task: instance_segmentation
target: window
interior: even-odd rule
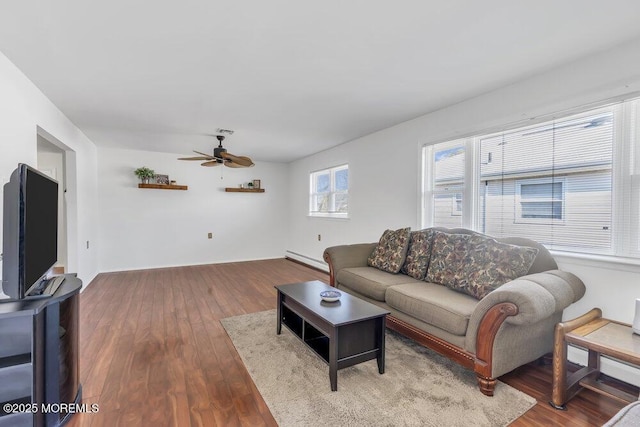
[[[310,173],[310,207],[309,215],[316,216],[346,218],[348,215],[348,186],[349,182],[348,169],[348,165],[344,165],[315,172]]]
[[[536,124],[424,147],[423,226],[466,227],[497,237],[512,236],[529,237],[557,250],[640,258],[640,139],[635,131],[640,125],[639,100],[632,100]],[[446,211],[441,208],[446,197]]]
[[[433,184],[429,192],[433,202],[431,209],[427,216],[440,225],[445,227],[456,228],[462,226],[462,212],[464,201],[463,193],[465,162],[465,148],[458,140],[454,142],[442,145],[432,152],[431,162],[433,171]]]
[[[527,220],[563,220],[563,206],[564,198],[563,187],[563,182],[556,182],[549,180],[534,180],[524,180],[516,182],[516,197],[520,200],[516,205],[516,221],[528,222]]]

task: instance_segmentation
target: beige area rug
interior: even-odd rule
[[[375,359],[338,371],[338,392],[330,391],[328,366],[283,325],[281,336],[276,335],[276,311],[272,310],[223,319],[222,324],[233,342],[253,380],[278,424],[283,427],[294,426],[505,426],[536,404],[535,399],[501,382],[497,384],[494,397],[483,396],[477,387],[474,373],[423,347],[387,329],[385,374],[379,375]]]

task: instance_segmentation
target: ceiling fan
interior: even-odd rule
[[[179,160],[204,161],[201,165],[207,167],[212,167],[222,165],[233,168],[251,167],[255,165],[250,158],[245,156],[237,156],[227,152],[227,150],[221,145],[226,136],[220,135],[215,135],[219,143],[218,147],[214,148],[213,155],[211,155],[194,150],[194,152],[201,156],[179,158]]]

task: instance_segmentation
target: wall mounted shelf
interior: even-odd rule
[[[258,193],[264,193],[266,189],[261,188],[259,189],[239,188],[227,187],[226,189],[225,187],[225,192],[239,192]]]
[[[188,186],[184,185],[162,184],[146,184],[139,183],[138,188],[152,189],[173,190],[188,190]]]

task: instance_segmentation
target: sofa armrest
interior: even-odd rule
[[[373,251],[377,244],[378,243],[365,243],[361,244],[343,245],[330,247],[324,250],[323,258],[329,267],[330,273],[330,285],[335,286],[336,284],[335,279],[339,271],[344,268],[359,267],[367,266],[367,262],[368,258]]]
[[[470,318],[466,338],[466,348],[476,352],[476,342],[479,341],[478,334],[479,329],[494,329],[496,325],[482,325],[486,314],[495,306],[505,303],[513,304],[515,311],[511,311],[508,316],[504,317],[503,322],[515,325],[526,325],[536,323],[551,316],[555,313],[562,312],[566,307],[582,298],[585,292],[585,287],[582,281],[571,273],[558,270],[552,270],[544,272],[523,276],[501,286],[487,295],[478,304]],[[486,337],[481,337],[480,340],[486,341]]]

